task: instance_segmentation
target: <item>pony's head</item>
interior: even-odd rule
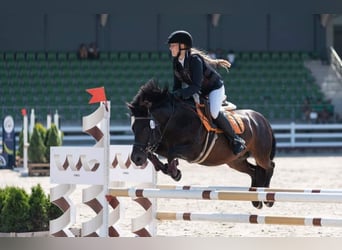
[[[159,107],[160,106],[167,101],[168,101],[170,96],[167,87],[160,88],[157,82],[152,79],[140,87],[139,91],[130,103],[127,103],[127,107],[130,109],[131,115],[131,125],[133,132],[135,136],[132,155],[131,158],[134,163],[139,166],[145,164],[147,159],[147,152],[158,146],[160,135],[159,127],[157,128],[156,122],[152,116],[150,111],[155,107]]]

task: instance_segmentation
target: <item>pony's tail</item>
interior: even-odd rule
[[[270,159],[273,160],[275,156],[276,152],[276,141],[273,130],[272,132],[272,147],[270,155]]]

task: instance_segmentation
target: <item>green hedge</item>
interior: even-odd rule
[[[50,198],[44,192],[39,184],[31,188],[31,194],[28,194],[24,189],[16,187],[7,187],[3,189],[0,189],[0,232],[26,232],[49,231],[49,221],[57,218],[62,215],[62,211],[55,205],[50,202]]]

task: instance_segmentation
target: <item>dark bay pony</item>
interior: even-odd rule
[[[245,128],[244,132],[240,135],[246,142],[247,149],[238,155],[234,155],[229,142],[223,134],[217,134],[207,131],[197,113],[193,99],[185,101],[179,99],[175,97],[169,92],[167,88],[160,88],[154,80],[151,80],[142,86],[131,102],[126,104],[131,111],[132,129],[135,137],[131,156],[131,160],[138,166],[145,164],[148,158],[154,165],[156,170],[161,170],[177,181],[181,178],[181,172],[177,168],[178,162],[178,158],[183,159],[191,163],[195,162],[202,165],[209,166],[217,166],[222,164],[226,164],[230,167],[238,171],[248,174],[251,178],[251,187],[269,187],[275,165],[273,161],[275,153],[275,140],[273,132],[269,123],[260,113],[252,110],[235,110],[234,113],[240,116]],[[155,154],[165,157],[168,163],[163,164]],[[253,205],[258,208],[262,208],[262,202],[252,201]],[[256,165],[252,164],[246,159],[251,156],[254,158]],[[271,207],[274,202],[264,202],[267,206]],[[208,149],[204,152],[204,148]]]

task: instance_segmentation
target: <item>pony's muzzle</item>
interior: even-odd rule
[[[147,159],[147,154],[144,152],[139,148],[135,146],[133,146],[133,150],[131,154],[131,159],[133,163],[137,166],[141,166],[146,163]]]

